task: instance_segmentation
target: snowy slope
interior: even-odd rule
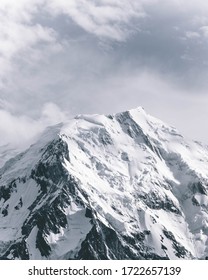
[[[12,146],[8,144],[6,145],[0,146],[0,168],[4,166],[3,165],[11,158],[14,157],[20,153],[22,151],[19,149],[14,147],[10,147]]]
[[[67,123],[61,124],[48,128],[36,143],[23,153],[8,161],[0,171],[0,257],[10,259],[195,259],[205,259],[208,255],[208,171],[207,167],[208,159],[208,148],[199,143],[185,140],[176,129],[149,115],[140,107],[129,111],[108,116],[100,115],[79,115]]]

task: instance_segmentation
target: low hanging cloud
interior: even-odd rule
[[[35,120],[24,115],[17,116],[4,109],[0,109],[0,136],[1,134],[0,141],[0,146],[9,144],[12,148],[24,148],[33,143],[38,135],[47,127],[62,122],[66,120],[70,117],[69,112],[63,112],[56,104],[48,103],[43,106],[41,115],[39,119]]]
[[[59,108],[56,104],[52,103],[46,103],[43,107],[40,122],[42,122],[45,126],[54,125],[54,124],[66,121],[70,116],[69,111],[67,112],[65,112]]]

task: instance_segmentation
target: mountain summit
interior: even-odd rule
[[[9,160],[5,164],[0,170],[0,259],[207,259],[208,253],[208,148],[197,142],[186,141],[176,129],[149,115],[141,107],[128,111],[111,115],[79,115],[65,123],[50,127],[43,133],[37,142],[24,152]]]

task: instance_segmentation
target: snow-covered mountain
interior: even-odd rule
[[[5,164],[0,170],[0,258],[5,259],[206,259],[208,255],[208,148],[197,142],[187,141],[173,128],[147,114],[141,107],[125,112],[107,116],[101,115],[80,115],[66,123],[50,127],[45,131],[37,142],[24,152],[9,160]]]

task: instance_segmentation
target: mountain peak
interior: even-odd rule
[[[130,109],[131,110],[127,110],[131,113],[132,112],[136,112],[134,111],[144,113],[146,114],[145,110],[142,106],[138,106],[138,107]]]
[[[0,171],[0,257],[14,259],[182,259],[206,259],[208,249],[207,245],[208,219],[207,209],[208,205],[208,149],[194,142],[187,141],[173,128],[146,113],[142,107],[138,108],[108,116],[102,115],[79,115],[65,123],[47,129],[35,144],[30,147],[27,151],[8,161]]]

